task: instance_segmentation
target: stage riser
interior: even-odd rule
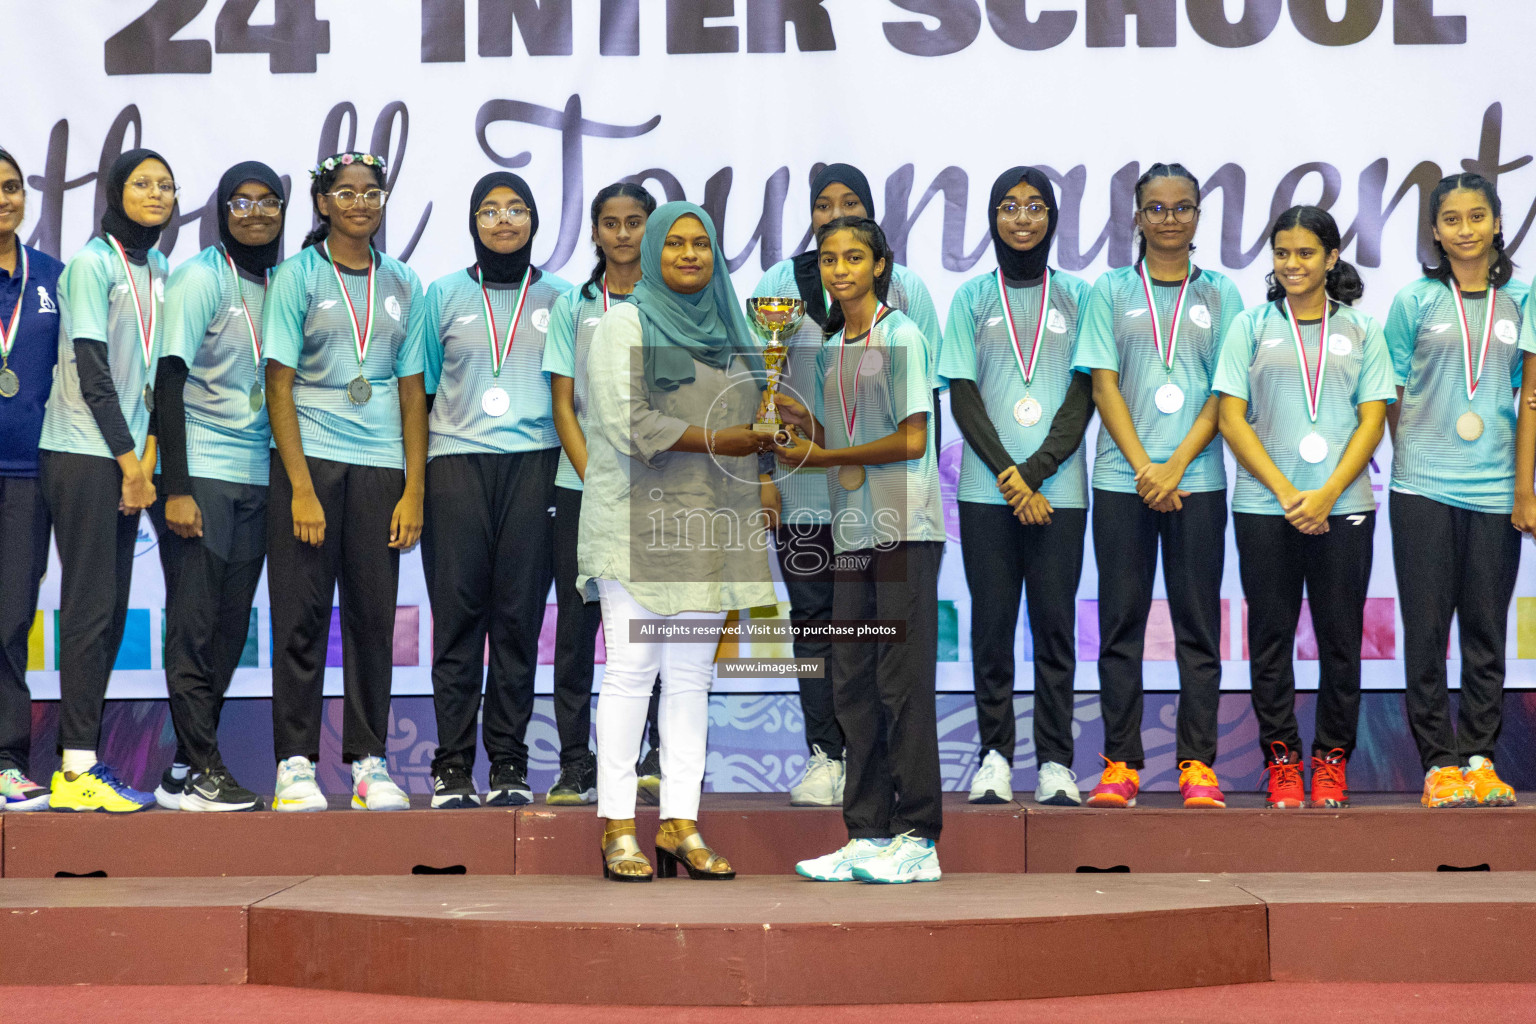
[[[1267,811],[1251,805],[1220,810],[1184,810],[1165,794],[1143,797],[1148,806],[1129,811],[968,804],[959,794],[947,797],[940,853],[945,871],[962,873],[1061,873],[1122,868],[1135,872],[1377,872],[1487,866],[1495,871],[1536,870],[1536,807],[1427,811],[1401,798],[1362,797],[1354,810]],[[293,872],[308,875],[405,875],[447,870],[472,875],[598,874],[601,824],[592,807],[434,811],[422,809],[386,814],[351,811],[338,799],[336,809],[316,814],[190,814],[153,810],[125,817],[96,814],[0,814],[0,874],[16,879],[104,873],[109,877],[217,877]],[[797,861],[831,851],[847,841],[839,808],[790,808],[780,794],[706,795],[701,815],[703,834],[746,876],[790,875]],[[649,855],[658,812],[642,807],[636,823],[642,847]]]

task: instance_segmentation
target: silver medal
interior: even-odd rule
[[[249,408],[252,413],[257,413],[264,407],[264,391],[261,384],[258,383],[253,385],[249,393]]]
[[[1161,413],[1171,415],[1181,410],[1185,401],[1185,396],[1183,391],[1177,384],[1170,382],[1158,388],[1155,394],[1155,404]]]
[[[1481,437],[1485,428],[1484,421],[1478,413],[1470,410],[1457,418],[1456,425],[1456,430],[1459,437],[1468,442],[1474,441]]]
[[[510,409],[510,398],[507,392],[499,386],[493,386],[483,393],[481,401],[482,410],[487,416],[495,418],[503,416]]]
[[[1304,461],[1311,464],[1318,464],[1325,460],[1329,453],[1329,446],[1327,440],[1321,435],[1315,431],[1306,435],[1298,445],[1299,454]]]
[[[358,376],[347,384],[347,395],[350,402],[355,405],[364,405],[371,399],[372,391],[371,383],[364,377]]]
[[[1042,408],[1039,402],[1030,395],[1026,395],[1015,404],[1013,411],[1014,418],[1019,425],[1026,427],[1031,427],[1037,424],[1042,416]]]
[[[0,397],[9,398],[16,396],[19,392],[19,379],[14,371],[7,367],[0,370]]]
[[[143,403],[147,412],[153,413],[155,405],[153,387],[150,385],[146,384],[143,394]]]

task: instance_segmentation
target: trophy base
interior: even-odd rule
[[[751,429],[756,432],[775,434],[783,430],[783,425],[764,422],[756,422],[751,425]]]

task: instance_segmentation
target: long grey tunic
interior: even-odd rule
[[[755,457],[730,457],[669,451],[690,425],[716,429],[749,423],[757,411],[761,385],[739,357],[725,371],[694,361],[695,380],[670,392],[650,391],[644,377],[639,313],[634,305],[613,306],[597,326],[588,358],[587,469],[578,539],[578,587],[588,601],[597,599],[596,578],[617,581],[645,608],[660,616],[689,611],[726,611],[771,604],[777,600],[771,578]]]

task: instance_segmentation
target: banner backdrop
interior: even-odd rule
[[[493,167],[517,168],[534,189],[543,215],[535,262],[576,282],[591,269],[587,205],[596,189],[623,176],[643,180],[659,198],[698,200],[716,217],[739,294],[747,295],[763,269],[808,244],[809,180],[822,162],[849,161],[866,170],[899,259],[924,276],[942,313],[960,282],[992,269],[984,203],[992,177],[1014,163],[1042,165],[1059,185],[1061,213],[1052,265],[1088,279],[1132,260],[1132,183],[1151,162],[1182,161],[1206,182],[1197,261],[1233,276],[1249,303],[1261,300],[1272,216],[1298,201],[1332,208],[1369,289],[1361,307],[1379,318],[1430,251],[1423,204],[1440,175],[1465,168],[1497,179],[1505,205],[1504,230],[1517,262],[1535,210],[1536,68],[1528,54],[1536,7],[1507,0],[590,0],[4,0],[0,58],[11,83],[0,139],[23,163],[29,186],[26,240],[66,259],[89,239],[103,206],[98,180],[119,152],[141,143],[164,152],[183,187],[179,215],[160,242],[175,265],[215,239],[210,200],[220,172],[239,159],[264,159],[290,179],[296,193],[284,240],[291,254],[309,226],[306,169],[336,150],[364,148],[389,156],[391,199],[380,245],[430,281],[472,262],[463,213],[471,183]],[[147,518],[141,532],[128,627],[110,697],[162,697],[163,591]],[[952,544],[941,575],[941,689],[969,689],[969,611],[952,502],[961,441],[949,422],[942,457]],[[1386,516],[1378,525],[1365,639],[1366,686],[1401,687],[1401,636]],[[430,693],[431,619],[417,554],[403,560],[395,645],[395,693]],[[1536,559],[1526,558],[1509,621],[1510,685],[1536,686]],[[1223,588],[1225,687],[1245,689],[1248,679],[1237,556],[1229,539]],[[57,562],[53,563],[33,637],[31,683],[38,698],[57,697]],[[270,625],[264,584],[232,695],[269,694]],[[1090,545],[1078,599],[1078,688],[1096,689],[1096,573]],[[1177,685],[1166,606],[1155,605],[1148,642],[1148,686]],[[1301,686],[1316,686],[1315,644],[1306,618],[1297,634]],[[1384,497],[1392,455],[1384,442],[1370,469],[1374,488]],[[553,604],[541,646],[540,690],[549,690]],[[784,690],[783,680],[727,680],[720,690]],[[1019,688],[1031,686],[1029,639],[1021,618]],[[340,644],[334,629],[328,692],[340,692]],[[789,654],[762,644],[721,654]]]

